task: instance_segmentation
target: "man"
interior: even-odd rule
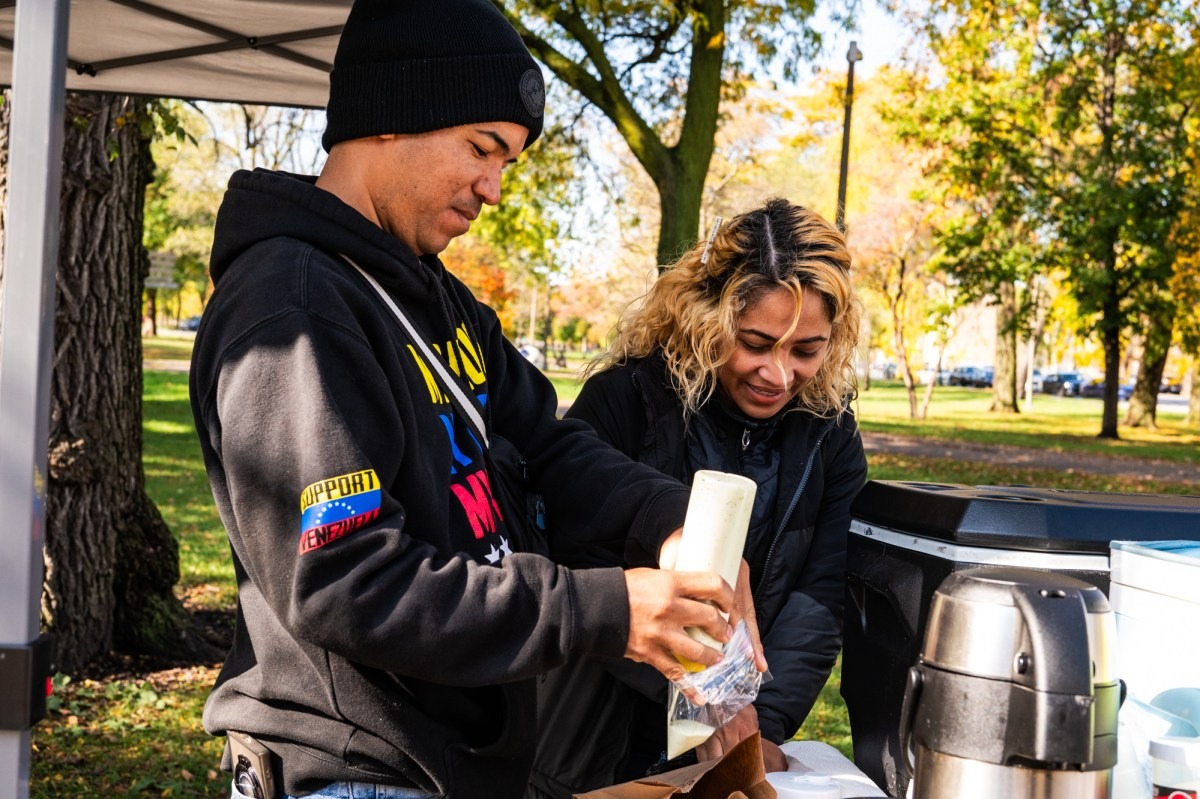
[[[324,140],[329,159],[317,180],[262,170],[234,174],[219,214],[211,264],[215,290],[198,333],[191,376],[192,406],[214,495],[229,535],[240,593],[235,641],[204,712],[207,731],[247,733],[270,750],[276,778],[286,796],[494,797],[521,796],[532,757],[535,717],[533,677],[581,654],[623,656],[652,664],[671,677],[682,672],[673,654],[710,665],[720,654],[691,640],[682,628],[698,626],[724,642],[731,630],[716,610],[735,611],[733,592],[716,575],[611,569],[571,572],[536,554],[513,553],[514,522],[496,501],[487,447],[494,433],[521,450],[558,526],[576,544],[627,537],[631,552],[655,554],[683,520],[688,490],[606,447],[581,423],[557,421],[552,386],[504,340],[495,313],[478,303],[435,257],[488,205],[498,203],[501,173],[541,132],[544,92],[540,71],[511,27],[488,0],[359,0],[349,15],[335,60]]]

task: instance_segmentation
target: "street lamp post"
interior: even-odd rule
[[[848,76],[844,102],[845,110],[836,214],[836,226],[841,233],[845,234],[845,209],[850,135],[851,113],[854,88],[854,63],[863,59],[862,52],[858,49],[856,41],[851,41],[847,55],[848,67]]]

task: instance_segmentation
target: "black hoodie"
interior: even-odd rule
[[[197,336],[191,376],[192,407],[213,492],[231,543],[239,596],[235,641],[205,709],[204,726],[214,735],[237,729],[263,739],[281,758],[284,791],[300,794],[343,779],[413,787],[448,797],[520,796],[535,743],[532,677],[581,654],[622,655],[628,632],[628,602],[620,569],[571,572],[538,555],[512,552],[510,531],[491,492],[484,454],[398,322],[344,255],[374,276],[484,409],[488,428],[519,447],[563,534],[583,543],[628,535],[630,550],[649,554],[684,518],[688,490],[604,446],[582,423],[556,420],[554,388],[503,338],[497,318],[432,256],[416,258],[394,238],[306,178],[259,170],[234,174],[218,216],[211,268],[215,289]]]

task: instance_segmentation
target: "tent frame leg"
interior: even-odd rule
[[[10,137],[7,227],[5,233],[5,260],[0,295],[0,506],[5,518],[0,528],[0,609],[0,644],[19,650],[39,640],[50,384],[61,188],[69,0],[19,0],[16,8],[13,65],[13,104]],[[0,796],[23,798],[29,794],[31,735],[28,728],[0,731]],[[45,679],[31,673],[29,680]]]

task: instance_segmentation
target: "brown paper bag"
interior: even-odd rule
[[[757,733],[741,742],[721,758],[582,794],[576,795],[575,799],[660,799],[664,797],[677,797],[691,799],[776,799],[776,793],[765,778],[760,737]]]

